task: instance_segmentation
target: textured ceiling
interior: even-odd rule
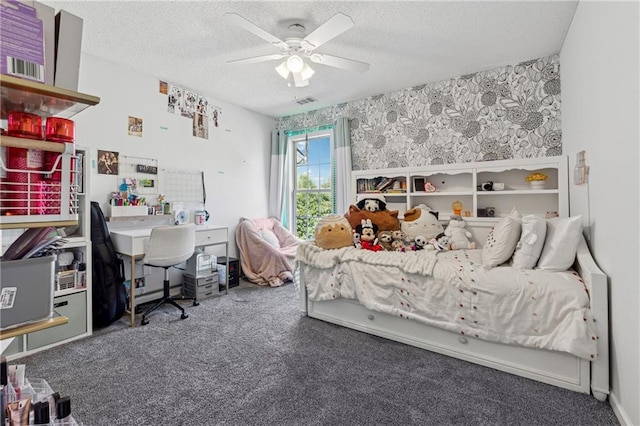
[[[280,117],[495,67],[559,53],[577,5],[577,1],[344,1],[276,2],[258,1],[113,1],[42,1],[58,9],[64,9],[84,19],[82,52],[117,63],[209,96],[273,117]],[[245,65],[226,64],[231,60],[274,53],[279,51],[259,37],[227,21],[223,16],[227,12],[237,13],[280,39],[290,36],[289,24],[301,23],[309,34],[338,11],[347,14],[355,23],[354,27],[318,48],[318,52],[370,63],[370,70],[362,74],[311,63],[316,72],[306,88],[291,88],[274,70],[281,60]],[[318,101],[301,106],[294,100],[313,96]]]

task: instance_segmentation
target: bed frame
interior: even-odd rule
[[[387,314],[366,309],[356,301],[349,299],[316,302],[308,300],[302,269],[297,268],[301,308],[310,317],[425,349],[442,354],[574,391],[593,395],[598,400],[605,401],[609,392],[608,296],[606,276],[594,262],[586,242],[582,237],[578,249],[574,268],[584,280],[590,295],[591,307],[596,323],[599,339],[597,344],[599,357],[594,361],[582,359],[568,353],[509,345],[487,341],[461,335],[413,321],[409,321]]]

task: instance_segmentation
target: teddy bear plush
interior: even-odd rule
[[[392,245],[393,241],[392,232],[390,231],[380,231],[377,235],[378,240],[380,245],[382,246],[385,251],[393,251],[393,247]]]
[[[447,227],[444,232],[445,235],[449,237],[451,244],[450,246],[451,250],[464,249],[476,249],[476,243],[471,241],[472,233],[465,229],[466,223],[460,216],[452,216]]]
[[[372,220],[368,220],[363,219],[361,223],[356,226],[356,232],[360,234],[360,242],[362,249],[373,251],[382,251],[383,247],[379,244],[376,236],[377,230],[377,226],[370,221]]]
[[[348,247],[352,245],[352,229],[350,224],[343,216],[335,215],[330,215],[322,218],[317,224],[315,232],[315,242],[317,246],[326,249],[335,249],[344,247]]]
[[[405,212],[401,226],[401,230],[407,235],[412,243],[419,234],[429,240],[435,238],[440,234],[444,232],[444,229],[438,220],[438,212],[432,210],[424,204],[421,204]]]

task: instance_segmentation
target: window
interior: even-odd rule
[[[293,228],[298,237],[307,240],[314,238],[316,224],[321,218],[334,212],[334,202],[331,153],[332,147],[332,132],[325,130],[311,134],[306,134],[290,137],[290,141],[293,145],[295,154],[295,166],[294,213]]]

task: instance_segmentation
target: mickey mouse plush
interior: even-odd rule
[[[360,234],[360,238],[361,248],[367,250],[376,251],[380,251],[384,249],[378,242],[376,235],[378,229],[376,225],[372,224],[371,220],[367,219],[368,220],[363,219],[360,224],[356,226],[356,232]]]
[[[386,200],[383,194],[364,194],[358,197],[359,199],[356,205],[359,209],[371,212],[386,210]]]

